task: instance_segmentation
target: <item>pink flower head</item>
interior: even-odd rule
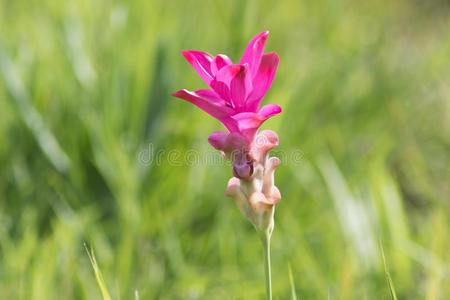
[[[270,87],[274,78],[279,61],[276,53],[263,54],[268,32],[264,31],[257,35],[251,40],[238,64],[233,64],[230,58],[221,54],[214,57],[207,53],[199,51],[182,51],[182,53],[195,70],[211,89],[205,89],[194,91],[181,90],[173,93],[173,96],[189,101],[220,121],[228,131],[216,131],[209,135],[208,142],[216,149],[222,151],[224,157],[230,160],[233,165],[233,173],[234,177],[229,180],[226,194],[234,199],[239,209],[251,222],[260,234],[271,234],[274,224],[274,208],[281,198],[280,192],[274,183],[274,171],[280,164],[280,160],[275,157],[269,157],[270,150],[278,145],[278,135],[269,129],[257,133],[262,123],[270,117],[280,113],[281,109],[278,105],[270,104],[260,107],[262,99]]]
[[[270,87],[274,78],[279,61],[279,56],[275,52],[263,54],[265,45],[268,35],[268,31],[264,31],[255,36],[250,42],[246,48],[239,64],[233,64],[230,58],[222,54],[215,56],[199,51],[181,51],[184,56],[203,80],[208,84],[211,89],[205,89],[194,91],[182,90],[175,92],[173,96],[189,101],[220,121],[230,132],[218,131],[212,133],[208,140],[213,147],[224,152],[226,156],[232,160],[234,166],[233,171],[234,175],[239,178],[245,178],[251,175],[253,171],[251,164],[252,159],[249,154],[256,134],[262,123],[270,117],[280,113],[281,109],[278,105],[270,104],[260,107],[261,100]],[[235,155],[229,157],[234,150]]]
[[[220,121],[231,132],[238,132],[247,139],[249,145],[253,142],[253,138],[261,124],[270,117],[281,112],[279,105],[269,104],[260,108],[261,100],[270,87],[274,78],[279,61],[279,57],[275,52],[263,54],[264,47],[269,33],[265,31],[255,36],[248,45],[239,63],[235,65],[226,55],[220,54],[215,57],[207,53],[199,51],[182,51],[182,53],[202,79],[212,88],[194,91],[181,90],[173,93],[173,96],[189,101]]]

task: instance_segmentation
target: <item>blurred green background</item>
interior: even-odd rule
[[[278,132],[284,161],[277,171],[276,182],[284,198],[277,206],[275,230],[272,239],[272,271],[275,299],[291,299],[288,266],[290,263],[299,299],[389,299],[389,295],[378,243],[382,239],[388,265],[399,299],[450,299],[450,7],[447,1],[268,0],[264,1],[111,1],[0,0],[0,299],[102,299],[83,242],[93,247],[108,289],[114,299],[133,299],[137,289],[141,299],[264,299],[264,275],[260,243],[254,230],[224,193],[232,168],[226,165],[182,162],[187,152],[196,151],[201,156],[213,148],[206,142],[210,132],[223,129],[219,123],[189,103],[170,97],[170,93],[183,88],[194,90],[206,87],[179,51],[192,49],[227,54],[237,62],[249,40],[259,31],[270,30],[266,52],[277,51],[281,61],[275,81],[264,102],[282,105],[284,112],[263,125]],[[142,161],[141,154],[161,152],[159,161]],[[178,151],[177,162],[170,161],[169,151]],[[293,153],[302,153],[300,161],[288,156]]]

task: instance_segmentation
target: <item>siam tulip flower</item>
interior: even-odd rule
[[[233,64],[230,58],[222,54],[215,56],[199,51],[182,51],[183,55],[199,75],[211,89],[204,89],[195,91],[181,90],[176,92],[172,95],[192,103],[221,122],[228,131],[215,131],[209,136],[208,141],[215,149],[222,151],[224,157],[230,160],[233,165],[233,177],[229,180],[226,194],[234,199],[239,209],[255,227],[261,238],[265,255],[267,298],[271,300],[270,259],[270,238],[273,228],[274,205],[281,199],[280,192],[274,184],[274,171],[281,161],[275,157],[269,157],[269,151],[278,144],[278,137],[274,131],[266,130],[258,133],[259,128],[265,120],[281,112],[281,108],[274,104],[268,104],[261,107],[261,102],[273,81],[279,61],[278,55],[274,52],[263,54],[264,49],[268,36],[268,32],[264,31],[255,36],[247,46],[241,59],[238,64]]]
[[[214,57],[207,53],[199,51],[182,51],[182,53],[198,74],[211,88],[194,91],[181,90],[176,92],[173,96],[189,101],[220,121],[230,132],[218,131],[212,133],[208,140],[214,148],[223,151],[225,145],[230,146],[235,144],[240,147],[232,150],[242,150],[242,155],[234,154],[234,175],[238,178],[249,178],[252,174],[251,161],[246,161],[248,157],[244,152],[248,152],[251,147],[256,133],[263,122],[272,116],[280,113],[281,109],[278,105],[270,104],[260,107],[261,102],[265,94],[270,87],[274,78],[279,61],[278,55],[274,52],[263,54],[268,32],[266,31],[255,36],[248,45],[239,63],[235,65],[226,55],[220,54]]]

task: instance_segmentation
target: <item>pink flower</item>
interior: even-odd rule
[[[181,51],[184,56],[203,80],[208,84],[211,89],[205,89],[194,91],[182,90],[175,92],[173,96],[189,101],[223,123],[230,133],[237,133],[246,139],[247,148],[250,148],[256,133],[263,122],[272,116],[280,113],[281,109],[278,105],[270,104],[260,107],[261,100],[270,87],[274,78],[279,61],[279,57],[275,52],[263,54],[264,47],[268,36],[268,30],[257,35],[251,40],[238,64],[233,64],[230,58],[225,55],[220,54],[215,57],[207,53],[199,51]],[[215,135],[223,137],[225,132],[214,132],[208,141],[216,148],[214,144]]]
[[[279,105],[270,104],[260,107],[262,99],[270,87],[274,78],[279,61],[276,53],[263,54],[264,48],[268,35],[266,31],[257,35],[251,40],[238,64],[233,64],[230,58],[222,54],[215,57],[207,53],[199,51],[182,51],[182,53],[199,75],[211,88],[194,91],[181,90],[174,93],[173,96],[189,101],[220,121],[229,131],[216,131],[209,136],[208,141],[213,147],[222,152],[224,157],[232,161],[234,177],[229,180],[226,194],[234,199],[242,213],[250,220],[260,234],[266,238],[270,237],[274,224],[274,208],[281,198],[280,192],[274,183],[274,173],[281,161],[275,157],[269,157],[269,153],[272,148],[278,145],[278,136],[272,130],[265,130],[257,134],[258,129],[265,120],[281,112]]]

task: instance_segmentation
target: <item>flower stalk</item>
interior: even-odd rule
[[[264,256],[265,273],[266,283],[266,300],[272,300],[272,290],[271,277],[270,252],[270,248],[271,232],[267,231],[266,232],[260,233],[260,239],[261,239]]]

